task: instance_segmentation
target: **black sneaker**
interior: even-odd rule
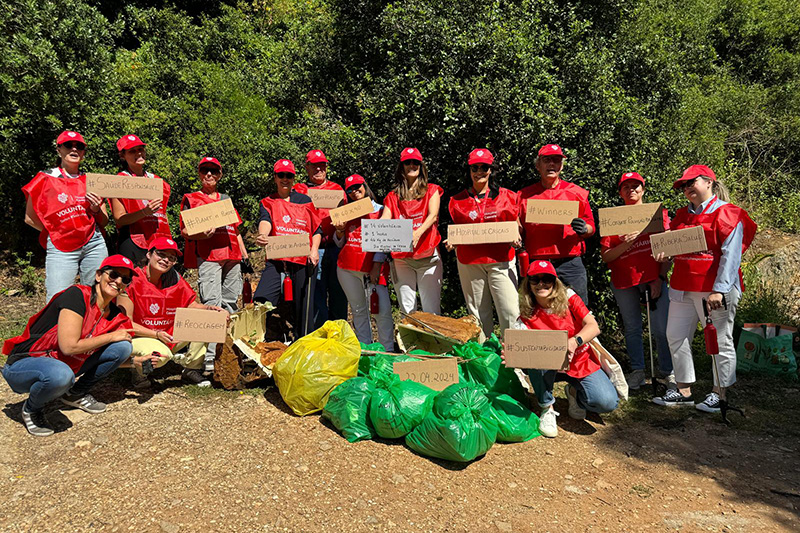
[[[695,406],[692,394],[687,397],[682,395],[678,390],[668,389],[664,395],[664,396],[652,398],[653,403],[664,406],[676,407]]]
[[[27,403],[27,399],[22,407],[22,419],[28,432],[33,436],[44,437],[54,434],[54,430],[46,418],[43,411],[29,412],[26,411]]]
[[[695,407],[697,410],[709,413],[716,413],[720,412],[720,399],[717,393],[711,391],[706,397],[704,401],[695,405]]]
[[[68,393],[61,398],[61,402],[69,406],[75,407],[92,414],[98,414],[106,411],[107,407],[105,403],[97,401],[91,394],[77,395],[71,395]]]
[[[211,384],[210,380],[207,379],[200,370],[196,369],[184,369],[181,378],[184,383],[190,385],[195,385],[201,387],[209,387]]]

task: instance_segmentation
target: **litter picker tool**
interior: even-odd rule
[[[646,310],[648,335],[651,372],[651,384],[653,397],[658,396],[657,392],[658,386],[655,375],[655,365],[653,352],[651,318],[651,293],[650,286],[646,284],[642,297],[643,295]]]
[[[719,389],[720,405],[720,409],[722,420],[728,425],[732,425],[727,416],[727,411],[734,411],[738,412],[744,417],[745,415],[743,410],[728,404],[725,394],[725,388],[721,384],[717,358],[719,351],[717,332],[716,328],[713,324],[710,315],[709,306],[707,301],[704,297],[702,301],[706,324],[704,328],[704,335],[707,354],[711,356],[713,364],[713,368],[715,380]],[[723,294],[722,304],[727,310],[727,303]]]
[[[312,263],[307,263],[305,267],[307,276],[306,283],[306,292],[304,321],[302,329],[304,336],[310,333],[310,324],[309,324],[312,305],[313,304],[311,291],[312,281],[312,276],[314,276],[317,266]],[[321,265],[319,265],[320,269]]]

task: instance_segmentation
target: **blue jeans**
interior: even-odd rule
[[[553,388],[555,381],[566,381],[575,387],[577,400],[580,407],[588,411],[599,413],[611,412],[617,407],[619,400],[616,390],[604,371],[600,369],[580,379],[572,377],[564,373],[553,370],[528,369],[527,373],[530,378],[539,406],[543,408],[554,404]]]
[[[314,291],[314,328],[318,329],[328,320],[347,319],[347,310],[348,300],[339,282],[337,272],[338,268],[337,264],[340,248],[332,243],[319,250],[319,261],[315,272],[317,281]]]
[[[49,237],[47,238],[46,269],[45,285],[46,289],[46,298],[48,302],[56,294],[74,284],[76,275],[80,272],[80,284],[91,286],[95,280],[94,275],[104,259],[108,256],[108,252],[105,241],[100,231],[96,230],[94,234],[84,246],[71,252],[64,252],[57,249],[52,243]]]
[[[626,346],[633,370],[645,369],[643,338],[643,320],[640,302],[640,295],[648,284],[644,283],[637,286],[617,290],[612,284],[611,288],[619,307],[623,322]],[[673,369],[671,356],[666,334],[669,303],[667,283],[663,281],[660,297],[655,301],[656,309],[650,311],[650,319],[652,327],[652,334],[656,343],[658,355],[658,366],[661,374],[665,376],[671,373]]]
[[[28,357],[18,360],[11,365],[5,365],[0,371],[12,390],[19,394],[29,393],[26,409],[28,413],[42,410],[47,403],[62,396],[68,392],[72,395],[82,395],[87,393],[91,387],[117,369],[131,354],[132,346],[130,341],[120,341],[103,346],[85,361],[78,373],[81,378],[75,383],[76,376],[66,363],[50,357]]]
[[[554,266],[559,279],[575,292],[582,300],[587,307],[589,306],[588,281],[586,270],[584,265],[580,256],[566,258],[554,259],[550,260]]]

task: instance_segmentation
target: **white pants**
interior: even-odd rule
[[[670,303],[666,335],[670,348],[676,382],[690,384],[696,381],[695,373],[691,350],[691,343],[697,329],[698,321],[705,327],[705,318],[701,299],[709,297],[710,292],[684,292],[669,289]],[[712,322],[717,331],[719,353],[716,357],[716,368],[712,365],[715,386],[728,387],[736,382],[736,355],[733,339],[733,327],[736,309],[741,296],[741,291],[735,287],[725,295],[727,307],[710,311]]]
[[[431,257],[419,259],[394,259],[392,265],[392,278],[400,309],[408,315],[417,309],[417,300],[416,296],[418,287],[423,312],[441,315],[441,296],[443,269],[442,262],[437,251]]]
[[[507,262],[478,264],[464,264],[458,262],[458,269],[461,286],[469,313],[479,319],[485,335],[490,336],[493,331],[493,318],[492,299],[497,310],[501,334],[515,322],[519,316],[519,298],[517,292],[517,282],[516,263],[513,259]]]
[[[378,333],[378,341],[389,351],[394,351],[394,325],[391,312],[391,304],[388,289],[385,285],[374,285],[366,282],[368,278],[368,274],[361,272],[337,268],[337,277],[350,305],[353,317],[353,326],[359,341],[365,344],[373,343],[368,294],[371,298],[373,287],[376,291],[379,299],[379,313],[376,317],[376,321]]]

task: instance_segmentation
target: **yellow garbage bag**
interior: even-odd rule
[[[344,381],[356,376],[361,352],[360,344],[353,330],[345,320],[326,321],[321,328],[295,341],[273,365],[273,376],[284,402],[300,417],[319,411],[324,408],[333,389]]]

